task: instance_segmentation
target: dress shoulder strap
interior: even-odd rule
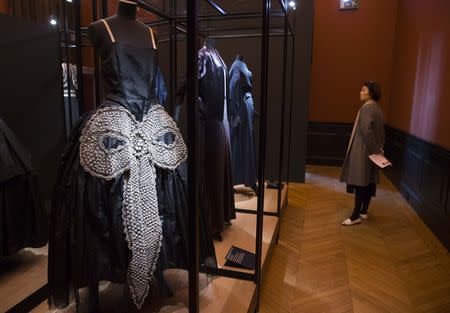
[[[156,49],[156,45],[153,32],[151,28],[150,27],[148,28],[150,33],[152,43],[153,49]]]
[[[104,24],[107,30],[110,37],[112,43],[116,42],[115,41],[115,38],[113,34],[109,25],[105,19],[101,19],[101,20]]]

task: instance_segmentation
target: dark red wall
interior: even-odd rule
[[[8,0],[0,0],[0,13],[5,13],[5,14],[9,13],[9,7]]]
[[[342,11],[338,10],[339,0],[315,0],[315,7],[313,62],[309,109],[309,120],[317,122],[352,122],[360,105],[358,96],[361,80],[372,79],[381,82],[383,97],[381,101],[387,124],[432,143],[450,149],[450,106],[447,100],[450,96],[450,0],[362,0],[360,9],[352,11]]]
[[[387,118],[388,124],[428,141],[450,149],[450,7],[450,0],[400,0],[397,21],[397,28],[392,76],[392,90]]]
[[[330,122],[353,122],[360,104],[359,95],[361,84],[364,80],[375,80],[381,83],[385,97],[380,103],[385,108],[390,90],[390,81],[397,10],[397,0],[362,0],[359,10],[345,11],[339,10],[339,0],[315,0],[315,10],[313,48],[313,60],[310,95],[309,116],[309,121]]]

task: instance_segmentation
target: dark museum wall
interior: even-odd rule
[[[0,15],[0,66],[1,70],[0,85],[0,118],[11,130],[23,145],[30,156],[33,169],[39,188],[39,198],[48,210],[52,194],[57,168],[55,167],[62,152],[65,138],[64,109],[62,95],[62,79],[59,61],[58,36],[57,31],[49,25],[41,25],[12,16]],[[2,150],[6,147],[3,143]]]

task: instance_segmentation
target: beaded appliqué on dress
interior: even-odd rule
[[[160,105],[154,105],[145,117],[142,122],[138,122],[128,110],[118,106],[106,107],[98,110],[94,115],[90,117],[82,131],[80,139],[80,162],[84,169],[92,175],[109,180],[128,171],[125,175],[123,188],[124,198],[122,212],[124,227],[125,237],[132,254],[128,270],[128,283],[132,297],[136,305],[140,309],[148,293],[150,281],[156,266],[162,242],[162,228],[158,208],[158,201],[156,189],[156,176],[155,165],[164,168],[173,170],[187,159],[187,149],[180,132],[175,122],[164,110]],[[116,142],[115,147],[109,149],[105,144],[110,140]],[[171,133],[172,142],[167,144],[163,139]]]

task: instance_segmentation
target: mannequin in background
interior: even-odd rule
[[[70,129],[75,125],[79,118],[79,111],[77,95],[78,86],[77,77],[77,70],[76,65],[66,62],[62,62],[63,86],[63,91],[65,110],[65,115],[66,131],[67,137],[70,133]]]
[[[228,82],[227,67],[216,49],[216,41],[211,38],[207,38],[204,45],[199,51],[198,55],[199,65],[199,107],[201,117],[200,121],[201,147],[202,167],[201,203],[209,225],[211,233],[220,239],[220,234],[235,216],[235,209],[232,179],[230,137],[228,118]]]
[[[231,148],[232,152],[233,184],[236,185],[243,184],[252,188],[256,194],[256,160],[253,129],[253,122],[255,113],[252,95],[252,74],[249,70],[245,62],[243,57],[238,54],[229,71],[230,81],[229,85],[230,95],[229,113],[231,128]]]
[[[207,38],[198,53],[198,61],[199,95],[197,106],[200,114],[199,129],[199,154],[201,167],[200,172],[200,199],[202,216],[206,218],[211,234],[217,239],[221,240],[221,233],[227,225],[231,225],[231,219],[236,219],[232,179],[230,138],[228,118],[228,83],[227,67],[216,49],[216,40],[212,38]],[[176,94],[175,120],[179,114],[180,105],[184,100],[186,89],[186,78],[184,77]]]

